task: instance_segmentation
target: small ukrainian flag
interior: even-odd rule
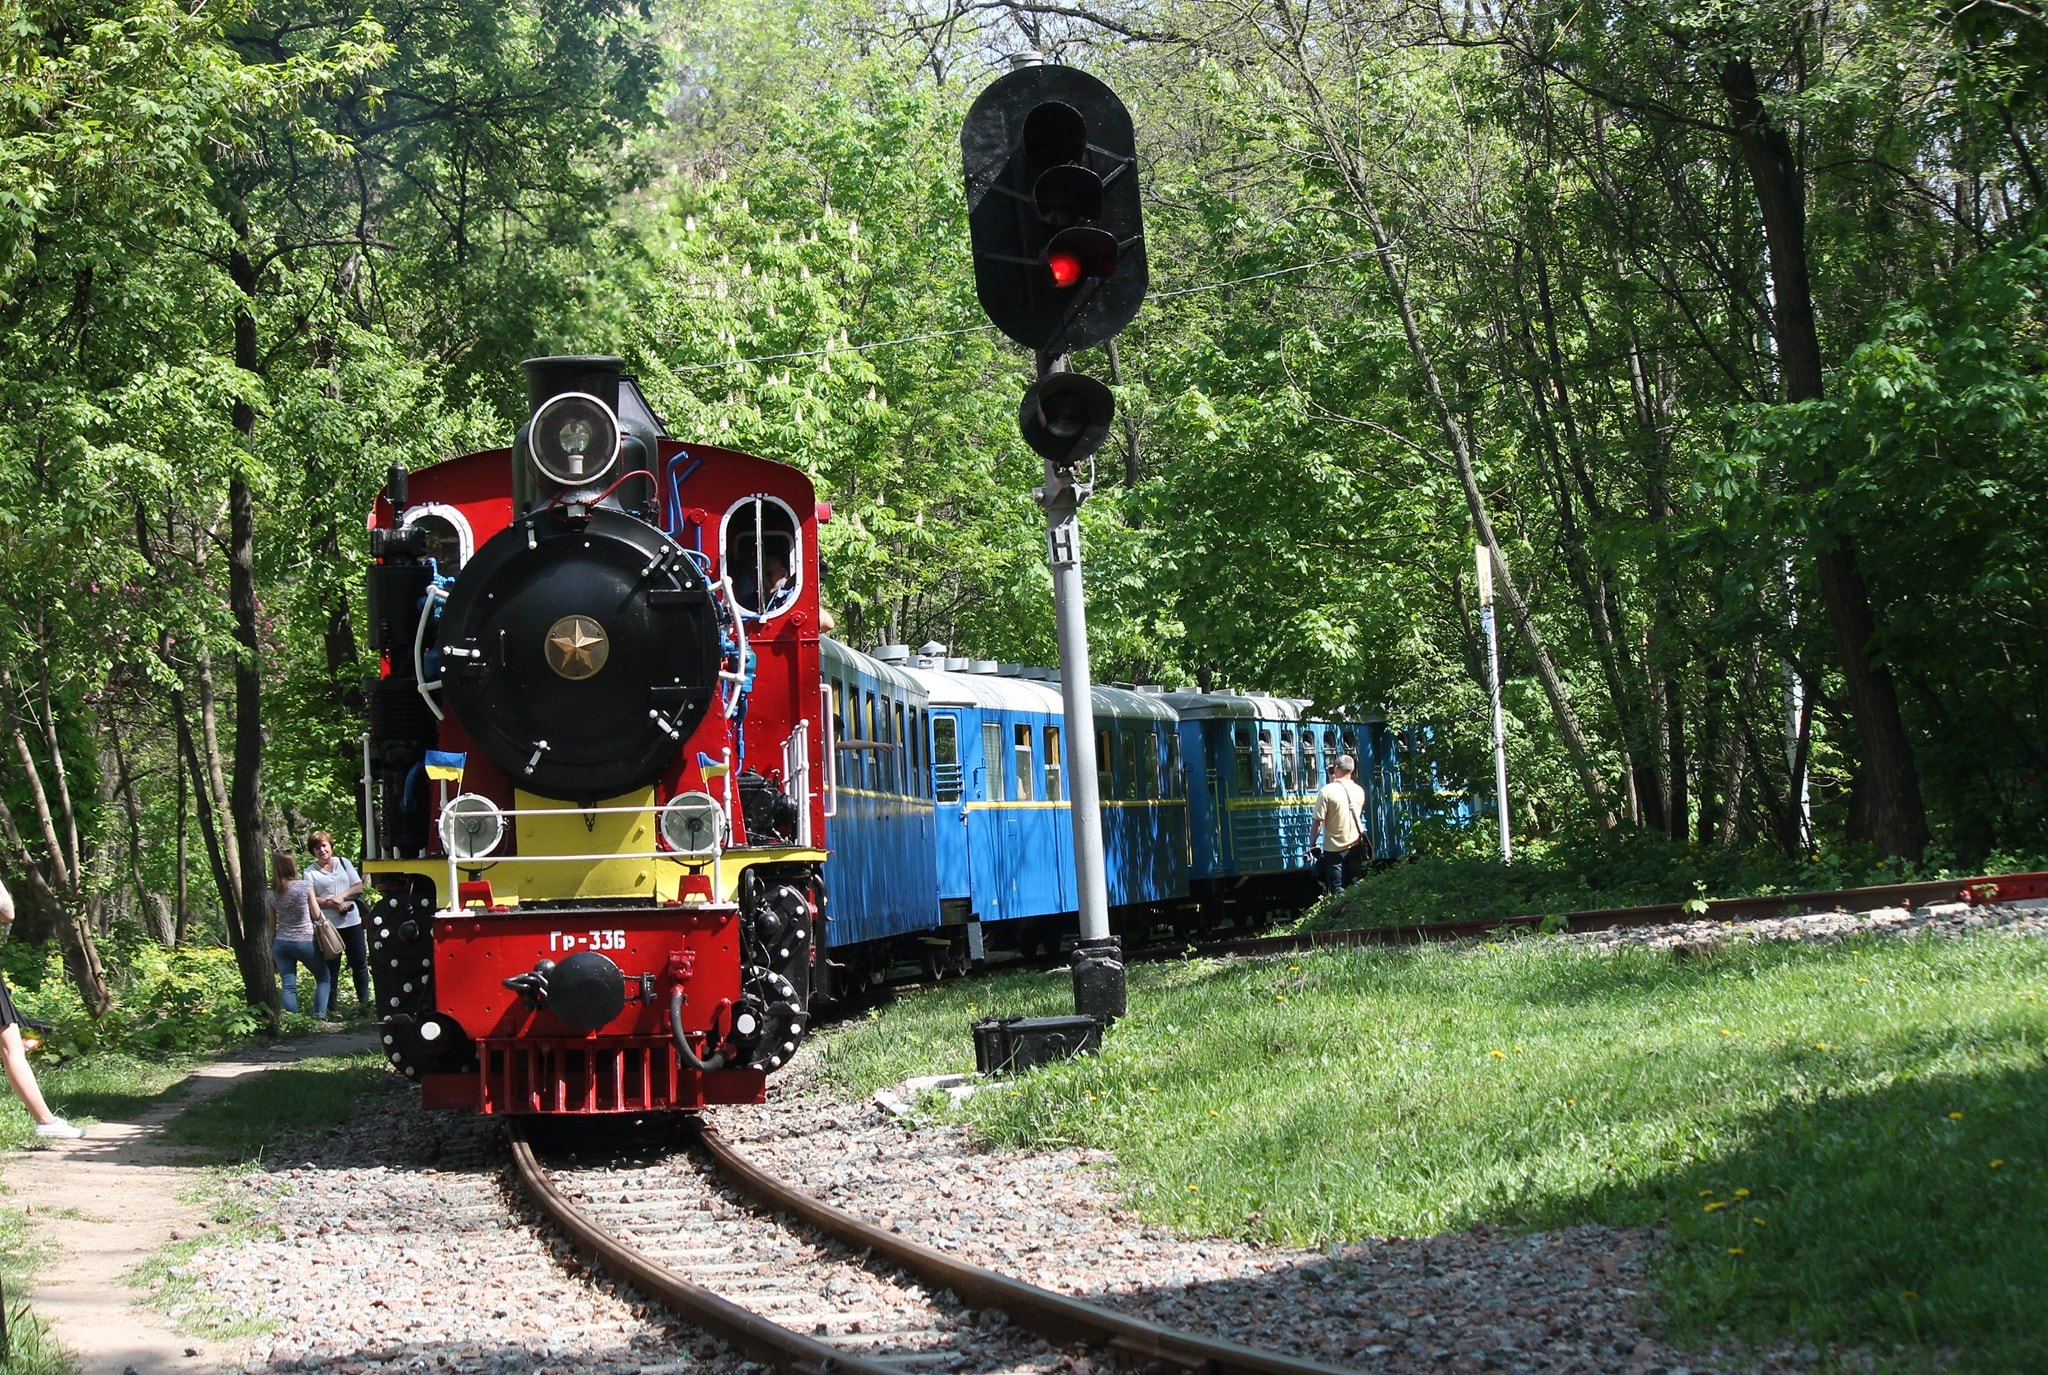
[[[697,755],[697,760],[702,776],[707,779],[723,776],[730,772],[729,764],[701,751]]]
[[[428,751],[425,757],[425,769],[428,777],[433,780],[447,782],[460,780],[466,763],[466,752]]]

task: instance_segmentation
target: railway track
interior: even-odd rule
[[[688,1150],[635,1162],[549,1170],[519,1123],[510,1132],[516,1178],[527,1195],[580,1253],[616,1278],[668,1306],[679,1316],[774,1369],[811,1375],[895,1375],[921,1371],[971,1371],[978,1375],[1042,1372],[1062,1348],[1089,1347],[1138,1368],[1230,1375],[1344,1375],[1340,1369],[1168,1327],[1032,1285],[955,1258],[855,1218],[751,1166],[707,1125],[686,1128]]]
[[[1703,906],[1677,903],[1474,920],[1399,924],[1194,943],[1192,951],[1200,956],[1289,954],[1329,947],[1447,942],[1522,931],[1551,930],[1586,932],[1642,927],[1703,920],[1713,922],[1782,917],[1815,912],[1869,911],[1884,907],[1914,907],[1932,903],[2012,901],[2048,897],[2048,873],[2035,872],[1752,897],[1707,900]],[[1126,954],[1130,960],[1180,958],[1190,952],[1189,944],[1162,943],[1134,949]]]

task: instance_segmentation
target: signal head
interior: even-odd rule
[[[1105,442],[1114,412],[1114,399],[1108,387],[1093,378],[1073,372],[1056,372],[1043,377],[1027,391],[1019,413],[1020,428],[1027,443],[1036,452],[1060,466],[1072,466],[1093,453]]]
[[[1102,343],[1125,327],[1147,294],[1147,270],[1133,131],[1128,113],[1113,91],[1093,76],[1061,66],[1034,66],[1009,73],[979,95],[963,124],[962,139],[978,295],[990,319],[1011,339],[1041,352],[1057,354]]]

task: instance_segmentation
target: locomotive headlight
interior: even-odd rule
[[[563,487],[584,487],[603,479],[616,464],[620,449],[621,432],[616,416],[604,402],[585,393],[573,392],[553,396],[535,412],[528,430],[528,449],[534,465],[545,478]]]
[[[661,808],[658,821],[661,836],[673,851],[686,855],[709,855],[717,852],[724,837],[724,811],[713,797],[703,792],[686,792],[675,795]]]
[[[503,839],[505,828],[504,814],[491,799],[475,794],[462,794],[449,801],[442,810],[439,829],[446,853],[458,860],[475,859],[489,854]]]

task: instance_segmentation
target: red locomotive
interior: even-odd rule
[[[377,892],[369,929],[382,1039],[391,1063],[421,1083],[426,1104],[488,1113],[633,1113],[756,1100],[805,1033],[813,946],[822,903],[825,731],[820,683],[816,527],[827,514],[797,469],[732,450],[673,441],[613,357],[538,358],[525,363],[530,419],[511,445],[392,475],[370,518],[369,631],[381,661],[363,747],[366,876]]]

